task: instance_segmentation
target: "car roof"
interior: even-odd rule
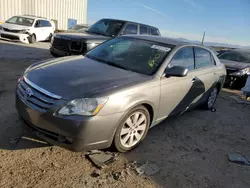
[[[118,19],[108,18],[103,18],[100,20],[104,20],[104,19],[117,21],[126,22],[137,24],[144,25],[145,26],[154,28],[160,30],[158,28],[153,26],[141,23],[131,21]]]
[[[40,17],[31,15],[17,15],[17,17],[21,17],[33,19],[37,19],[48,20],[48,19],[44,17]]]
[[[188,42],[178,39],[170,38],[161,36],[147,35],[124,35],[122,36],[130,37],[138,39],[146,40],[156,42],[167,44],[174,45],[174,46],[191,45],[200,46],[204,47],[206,46],[198,45],[195,43]]]

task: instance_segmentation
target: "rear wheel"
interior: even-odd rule
[[[149,128],[150,118],[149,112],[147,110],[144,106],[138,106],[132,110],[128,113],[120,124],[115,134],[114,141],[114,145],[116,149],[120,152],[126,152],[136,147],[145,137],[147,133]]]
[[[219,91],[218,87],[214,87],[210,92],[210,93],[206,101],[203,106],[204,106],[205,109],[209,109],[208,110],[213,108],[217,98]]]
[[[46,41],[51,42],[52,36],[54,36],[50,33],[49,37],[47,37]]]

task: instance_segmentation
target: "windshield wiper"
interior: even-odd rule
[[[108,64],[108,65],[123,69],[128,71],[132,71],[130,69],[122,66],[115,63],[111,62],[101,59],[91,56],[87,54],[86,57],[90,58],[91,59],[95,60],[102,63]]]

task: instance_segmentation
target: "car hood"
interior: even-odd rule
[[[250,67],[250,64],[248,63],[239,62],[235,61],[226,60],[220,59],[221,63],[225,64],[226,68],[229,69],[242,70],[242,69]]]
[[[68,32],[66,33],[59,33],[55,35],[55,37],[73,39],[80,40],[88,42],[89,41],[93,42],[94,41],[104,41],[109,39],[112,37],[109,37],[101,35],[92,34],[86,33]]]
[[[25,26],[14,24],[5,23],[0,25],[3,27],[11,30],[17,30],[30,29],[30,27],[29,26]]]
[[[65,99],[72,99],[86,97],[91,97],[98,96],[107,95],[122,88],[130,86],[149,80],[151,77],[122,69],[115,67],[99,62],[95,61],[83,56],[74,56],[68,57],[60,58],[53,60],[35,64],[31,66],[25,74],[25,77],[30,81],[42,88],[50,92],[63,97]]]

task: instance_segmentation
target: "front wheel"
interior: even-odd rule
[[[33,33],[29,38],[29,43],[35,43],[36,41],[36,37]]]
[[[148,131],[150,122],[150,116],[148,110],[143,106],[138,106],[129,112],[122,121],[119,126],[115,134],[114,141],[114,145],[116,149],[120,152],[126,152],[133,149],[134,148],[144,139]]]

